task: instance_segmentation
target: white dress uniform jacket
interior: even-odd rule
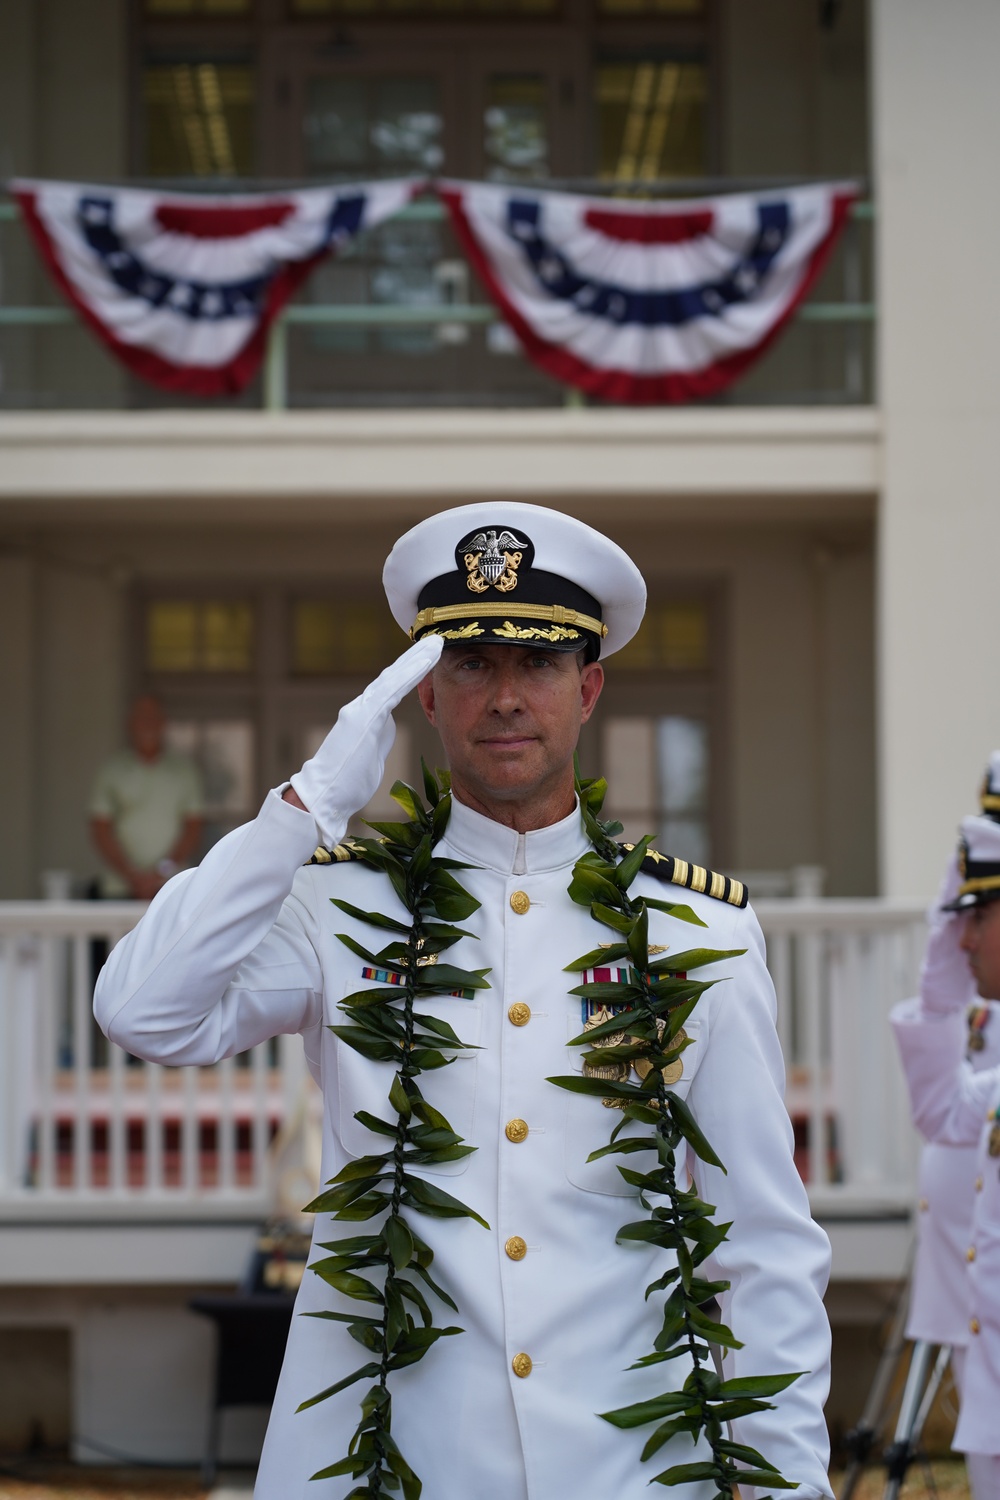
[[[995,1115],[1000,1102],[1000,1068],[977,1073],[962,1059],[963,1037],[955,1016],[930,1016],[923,1011],[917,999],[897,1004],[891,1018],[908,1083],[915,1124],[926,1138],[976,1150],[973,1214],[967,1247],[969,1298],[968,1340],[960,1414],[953,1447],[967,1454],[1000,1455],[1000,1172],[1000,1156],[990,1153],[992,1134],[996,1154]]]
[[[463,926],[476,931],[448,953],[463,968],[490,968],[491,988],[472,999],[439,998],[429,1007],[478,1048],[420,1082],[427,1096],[477,1151],[468,1160],[424,1170],[489,1220],[489,1232],[471,1220],[420,1219],[417,1228],[435,1252],[435,1274],[456,1298],[463,1335],[439,1343],[422,1362],[391,1377],[394,1437],[432,1500],[558,1500],[639,1500],[656,1471],[696,1455],[686,1438],[643,1465],[638,1457],[651,1428],[623,1433],[595,1416],[680,1383],[684,1360],[628,1373],[625,1367],[650,1350],[662,1319],[662,1299],[642,1292],[669,1264],[657,1247],[615,1244],[617,1227],[645,1212],[609,1159],[587,1164],[588,1153],[607,1142],[615,1116],[597,1100],[559,1090],[545,1079],[582,1066],[568,1039],[582,1031],[581,1000],[567,993],[578,980],[562,967],[610,935],[566,895],[572,866],[588,845],[579,815],[522,836],[456,803],[439,853],[474,864],[459,877],[482,906]],[[330,906],[331,896],[405,919],[383,875],[357,862],[302,868],[316,843],[313,818],[270,794],[257,820],[222,839],[197,871],[181,873],[162,890],[138,926],[113,952],[97,987],[96,1012],[109,1037],[132,1053],[166,1064],[208,1064],[281,1033],[300,1033],[325,1099],[324,1177],[381,1145],[354,1117],[359,1109],[385,1114],[391,1071],[346,1048],[327,1030],[344,995],[365,986],[360,963],[336,937],[342,931],[369,945],[374,931]],[[703,973],[720,977],[685,1026],[692,1039],[679,1086],[730,1173],[691,1164],[700,1191],[734,1227],[707,1270],[732,1282],[723,1312],[744,1348],[725,1357],[727,1375],[809,1371],[777,1399],[777,1409],[738,1423],[738,1439],[759,1448],[806,1497],[829,1493],[823,1405],[828,1387],[829,1331],[822,1303],[830,1251],[794,1168],[771,986],[753,913],[677,888],[707,924],[707,931],[650,911],[650,938],[678,952],[691,945],[747,949],[746,955]],[[362,1364],[365,1353],[333,1322],[295,1317],[257,1480],[256,1500],[341,1500],[346,1480],[309,1482],[309,1475],[346,1454],[364,1383],[298,1415],[297,1404]],[[357,1309],[307,1272],[296,1310]],[[355,1231],[323,1215],[314,1228],[317,1244]],[[513,1144],[503,1129],[512,1118],[527,1122],[528,1137]],[[517,1235],[528,1243],[522,1260],[508,1258],[504,1242]],[[533,1363],[526,1379],[514,1375],[511,1358],[523,1351]],[[530,1020],[515,1025],[507,1012],[516,1001],[530,1006]],[[664,885],[642,874],[643,889],[663,899]],[[510,905],[515,891],[530,898],[522,915]]]
[[[911,1299],[907,1329],[907,1337],[962,1348],[968,1343],[971,1312],[967,1256],[976,1197],[979,1144],[960,1146],[929,1140],[921,1154],[917,1253],[911,1279]],[[1000,1064],[1000,1001],[980,1001],[970,1010],[982,1013],[982,1022],[974,1027],[957,1013],[953,1021],[961,1036],[981,1038],[981,1049],[966,1049],[966,1058],[973,1071],[980,1072]]]

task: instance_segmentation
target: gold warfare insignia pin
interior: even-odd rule
[[[468,573],[467,586],[470,591],[481,595],[491,587],[502,593],[509,593],[517,587],[518,571],[529,543],[508,530],[485,529],[472,536],[462,545],[463,560]]]

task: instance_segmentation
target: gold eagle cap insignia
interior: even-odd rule
[[[508,530],[486,529],[469,539],[463,553],[463,559],[468,573],[467,586],[473,593],[482,593],[492,587],[505,594],[516,588],[518,581],[517,575],[527,543]]]

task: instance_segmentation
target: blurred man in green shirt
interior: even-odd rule
[[[198,769],[189,757],[171,752],[165,745],[165,716],[159,701],[148,694],[135,700],[129,716],[129,747],[113,755],[97,773],[89,805],[91,835],[105,866],[100,882],[102,896],[150,900],[169,877],[198,854],[203,828],[203,792]]]

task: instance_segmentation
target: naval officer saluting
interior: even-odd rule
[[[907,1338],[951,1347],[954,1380],[960,1395],[964,1381],[965,1350],[972,1337],[968,1328],[971,1316],[968,1253],[976,1200],[976,1182],[979,1175],[978,1142],[962,1145],[933,1140],[926,1142],[921,1154],[916,1255],[911,1279],[910,1304],[906,1333]],[[956,949],[945,971],[944,983],[954,989],[951,1003],[954,1027],[971,1071],[980,1072],[1000,1065],[1000,1000],[978,997],[969,965]],[[995,752],[985,775],[981,795],[982,814],[1000,813],[1000,752]],[[953,938],[959,940],[959,928],[952,926]]]
[[[210,1064],[280,1033],[302,1033],[309,1065],[324,1092],[324,1177],[347,1185],[387,1148],[385,1114],[415,1112],[393,1080],[395,1043],[381,1061],[358,1025],[345,1026],[345,997],[398,995],[400,958],[372,967],[373,915],[415,948],[417,853],[403,882],[377,846],[340,845],[350,816],[374,795],[393,736],[392,709],[414,686],[447,754],[453,792],[446,826],[436,824],[433,857],[458,862],[457,877],[474,904],[446,964],[488,978],[423,1001],[414,1025],[450,1026],[467,1046],[450,1065],[405,1082],[442,1141],[460,1136],[471,1147],[410,1153],[411,1195],[425,1202],[457,1197],[480,1218],[406,1215],[411,1229],[382,1231],[373,1282],[412,1262],[411,1228],[433,1254],[433,1278],[457,1303],[462,1336],[442,1338],[419,1363],[398,1362],[366,1411],[368,1453],[384,1401],[391,1401],[391,1437],[432,1500],[639,1500],[655,1472],[711,1459],[706,1432],[668,1420],[716,1380],[687,1313],[682,1350],[669,1310],[681,1273],[657,1199],[644,1204],[627,1172],[655,1152],[593,1158],[615,1126],[687,1118],[688,1139],[706,1137],[729,1172],[680,1145],[668,1162],[676,1178],[667,1209],[698,1216],[706,1199],[729,1238],[709,1226],[694,1258],[680,1245],[684,1276],[715,1279],[723,1317],[739,1344],[721,1357],[725,1380],[774,1375],[770,1403],[733,1397],[711,1443],[736,1442],[741,1465],[755,1448],[808,1498],[828,1494],[825,1402],[830,1335],[822,1304],[830,1253],[795,1170],[762,936],[740,883],[664,855],[641,858],[627,896],[648,924],[635,969],[620,942],[603,968],[601,943],[624,929],[596,924],[577,873],[593,860],[621,858],[574,796],[573,752],[603,686],[602,660],[629,641],[642,620],[646,588],[633,562],[607,538],[565,515],[525,504],[468,505],[430,517],[396,542],[383,576],[392,613],[415,644],[342,714],[314,758],[266,800],[257,819],[217,843],[198,870],[175,876],[109,958],[94,1004],[107,1035],[134,1054],[166,1064]],[[364,1305],[307,1274],[293,1324],[257,1479],[257,1500],[343,1500],[348,1478],[309,1479],[347,1453],[358,1424],[358,1385],[300,1411],[302,1402],[350,1377],[358,1363]],[[572,992],[589,973],[600,997],[684,982],[652,973],[651,954],[686,954],[693,969],[700,947],[720,952],[697,976],[717,983],[684,1009],[683,1028],[669,1044],[652,1007],[639,1018],[658,1063],[626,1059],[635,1037],[607,1037],[597,1091],[633,1108],[632,1068],[651,1102],[626,1117],[574,1087],[590,1084],[574,1038],[593,1017],[591,996]],[[688,1395],[667,1398],[654,1465],[639,1461],[651,1427],[612,1424],[597,1417],[677,1390],[689,1379]],[[317,1214],[315,1246],[332,1244],[346,1226],[327,1212]],[[680,1474],[691,1497],[715,1491],[697,1466]],[[350,1495],[385,1493],[383,1468]],[[385,1351],[388,1324],[378,1324],[367,1347]],[[592,967],[583,974],[564,971],[584,954]],[[639,1224],[633,1237],[615,1240],[624,1220]]]
[[[976,994],[987,1003],[1000,1000],[1000,752],[993,752],[981,796],[981,814],[963,819],[958,853],[949,864],[932,918],[918,997],[895,1006],[891,1018],[908,1083],[915,1124],[927,1139],[975,1153],[971,1224],[965,1219],[967,1344],[957,1360],[961,1405],[953,1446],[965,1455],[974,1500],[1000,1500],[1000,1125],[1000,1065],[977,1070],[977,1060],[963,1060],[963,1018]],[[991,1006],[980,1024],[999,1024]]]

